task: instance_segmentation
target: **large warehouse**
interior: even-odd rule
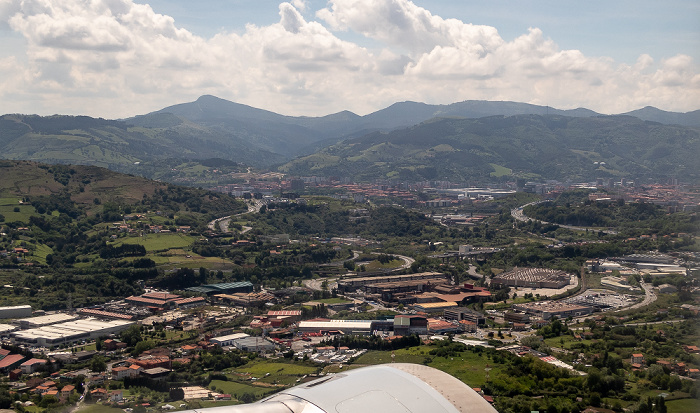
[[[36,328],[40,327],[74,320],[77,317],[67,314],[57,313],[53,314],[35,317],[31,317],[20,319],[16,319],[11,323],[18,325],[23,329],[32,328]]]
[[[210,342],[218,345],[222,347],[232,346],[236,340],[240,340],[241,339],[251,337],[245,333],[236,333],[232,334],[223,336],[214,337],[209,340]]]
[[[520,268],[516,267],[510,271],[502,273],[494,277],[491,281],[492,286],[499,287],[503,287],[507,286],[512,287],[543,288],[551,288],[555,289],[562,288],[570,284],[571,275],[563,271],[544,268]]]
[[[367,277],[346,278],[338,281],[338,289],[342,292],[352,292],[360,288],[365,285],[371,284],[420,280],[432,280],[445,282],[447,276],[443,273],[433,272],[423,272],[425,273],[420,273],[401,275],[386,275]]]
[[[21,305],[19,306],[0,307],[0,319],[12,319],[22,317],[31,317],[32,313],[32,309],[30,305]]]
[[[100,337],[118,333],[130,327],[134,322],[123,320],[102,321],[92,318],[86,318],[42,327],[19,331],[11,333],[11,339],[17,343],[23,343],[46,347],[50,347],[66,343],[71,343],[78,342],[82,340],[92,340]]]
[[[373,326],[374,320],[308,320],[299,322],[298,330],[302,332],[326,333],[331,332],[341,332],[345,334],[370,334],[373,330]]]
[[[512,305],[513,309],[521,311],[541,317],[544,320],[548,320],[553,317],[564,319],[570,317],[575,317],[588,315],[594,312],[594,308],[593,307],[561,302],[547,301],[543,301],[539,302],[535,302]]]

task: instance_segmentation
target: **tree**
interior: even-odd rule
[[[183,400],[184,398],[184,390],[181,388],[175,388],[170,390],[169,394],[170,398],[172,401]]]
[[[132,325],[126,330],[121,333],[121,340],[129,346],[134,346],[142,340],[140,328],[138,325]]]
[[[93,372],[102,372],[106,370],[106,363],[102,356],[96,356],[92,358],[90,365]]]

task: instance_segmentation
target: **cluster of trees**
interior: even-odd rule
[[[680,212],[669,215],[666,210],[660,206],[644,202],[626,203],[622,199],[610,202],[598,202],[586,200],[580,206],[558,200],[554,203],[545,203],[529,206],[524,211],[527,216],[540,220],[558,224],[588,227],[612,227],[625,229],[627,234],[636,232],[662,234],[679,233],[677,232],[692,233],[698,230],[698,219],[697,214]]]
[[[366,219],[351,221],[348,208],[332,204],[306,205],[298,204],[271,205],[255,219],[254,228],[279,233],[288,233],[295,236],[312,235],[329,237],[353,234],[379,240],[397,237],[420,238],[432,230],[438,230],[440,226],[422,214],[391,206],[384,206],[372,209]]]
[[[106,245],[101,248],[99,252],[100,258],[106,259],[113,258],[131,257],[144,256],[146,255],[146,249],[143,245],[133,244],[122,244],[117,246]]]

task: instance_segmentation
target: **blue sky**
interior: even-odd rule
[[[322,115],[347,109],[362,115],[405,100],[444,104],[471,99],[520,101],[563,108],[585,107],[604,113],[620,113],[649,105],[676,112],[700,109],[700,1],[554,1],[334,0],[326,1],[160,0],[0,0],[0,112],[85,114],[113,118],[145,113],[208,94],[289,115]]]
[[[690,55],[696,60],[700,60],[700,2],[684,0],[650,1],[617,0],[567,1],[540,0],[536,1],[450,0],[421,0],[413,3],[445,18],[455,18],[469,23],[494,26],[505,40],[511,40],[524,33],[531,27],[538,27],[549,37],[555,40],[562,49],[578,49],[588,55],[609,56],[618,61],[633,64],[641,54],[646,53],[657,59],[666,58],[682,53]],[[172,16],[185,28],[203,36],[211,36],[221,31],[242,31],[246,24],[268,25],[277,22],[279,1],[261,0],[203,0],[196,2],[184,0],[136,1],[151,5],[156,12]],[[326,5],[326,1],[309,1],[307,16]],[[359,36],[354,36],[355,41],[362,41]],[[365,40],[365,44],[372,45],[371,41]]]

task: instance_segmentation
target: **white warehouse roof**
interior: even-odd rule
[[[331,330],[337,329],[342,330],[350,329],[355,330],[370,330],[372,325],[373,320],[330,320],[328,321],[302,321],[298,324],[300,329],[308,329]]]

